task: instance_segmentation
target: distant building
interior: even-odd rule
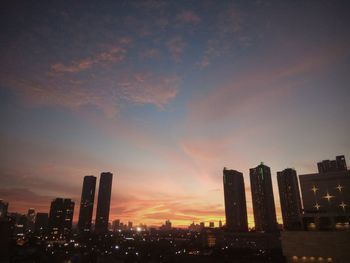
[[[34,208],[30,208],[29,210],[28,208],[27,217],[27,229],[25,229],[29,232],[34,232],[35,220],[36,215],[35,210]]]
[[[78,225],[78,229],[80,233],[84,233],[89,232],[91,231],[91,227],[93,211],[95,193],[96,181],[96,177],[94,176],[85,176],[84,178],[81,199],[79,217]]]
[[[23,237],[25,234],[27,228],[28,222],[27,216],[22,214],[19,214],[15,213],[15,222],[13,234],[16,237]]]
[[[8,203],[3,201],[4,200],[0,200],[0,219],[2,219],[6,217],[7,215],[8,207]]]
[[[112,223],[112,227],[114,233],[115,232],[120,229],[121,229],[120,220],[121,219],[116,219],[118,220],[114,220]]]
[[[256,231],[272,232],[277,230],[276,214],[273,193],[270,168],[262,163],[254,168],[250,168],[250,181],[252,197],[254,219],[255,223],[255,227]]]
[[[225,205],[226,225],[229,230],[236,232],[244,232],[248,231],[248,227],[247,214],[245,192],[244,181],[242,173],[234,170],[228,170],[224,167],[223,173],[223,177],[224,195]]]
[[[161,226],[160,229],[166,231],[173,229],[172,228],[172,224],[170,220],[166,220],[164,225]]]
[[[214,222],[209,222],[209,228],[214,228],[215,226]]]
[[[128,223],[128,228],[129,230],[133,228],[133,224],[130,220]]]
[[[54,235],[66,235],[70,233],[72,228],[72,224],[74,209],[74,204],[75,204],[71,199],[55,198],[51,203],[49,217],[49,229],[51,234]]]
[[[302,210],[301,203],[300,194],[297,176],[296,171],[289,168],[284,170],[277,173],[277,177],[279,192],[282,215],[283,221],[283,225],[284,229],[289,230],[300,230],[302,226],[301,219],[301,214]]]
[[[48,217],[48,213],[38,213],[36,214],[35,227],[35,233],[39,234],[40,235],[46,234],[48,230],[48,223],[49,219]]]
[[[219,228],[222,228],[222,222],[223,221],[219,220]]]
[[[95,231],[98,233],[108,232],[109,215],[110,207],[110,201],[111,197],[112,185],[113,174],[109,172],[103,172],[105,173],[101,173],[99,186],[98,199],[96,216]]]
[[[191,231],[201,232],[200,231],[205,227],[199,224],[195,224],[194,222],[192,222],[189,227],[188,229]]]

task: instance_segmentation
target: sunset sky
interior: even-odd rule
[[[159,225],[169,218],[175,226],[184,226],[192,222],[224,220],[222,173],[224,167],[244,172],[249,222],[253,226],[249,170],[262,162],[271,167],[278,220],[281,221],[276,172],[289,167],[295,168],[299,174],[317,171],[316,162],[344,154],[350,163],[350,8],[349,1],[197,1],[15,1],[3,1],[0,10],[0,198],[9,202],[9,211],[25,213],[30,206],[41,212],[48,212],[51,200],[56,197],[73,198],[76,204],[74,217],[77,221],[83,177],[109,171],[114,173],[110,220],[118,219],[151,225]]]

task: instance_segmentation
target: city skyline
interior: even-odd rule
[[[323,192],[322,198],[328,200],[328,205],[331,205],[331,199],[337,197],[329,194],[335,191],[341,193],[341,199],[332,206],[333,211],[346,213],[349,202],[349,192],[345,189],[349,188],[349,172],[344,155],[340,155],[334,160],[327,159],[317,163],[318,173],[297,175],[296,169],[288,168],[277,172],[278,190],[282,208],[281,215],[283,220],[278,223],[275,210],[275,200],[271,180],[271,169],[262,163],[254,168],[250,168],[250,180],[253,187],[251,194],[252,198],[255,203],[255,210],[253,204],[254,219],[253,226],[249,226],[249,230],[261,232],[275,232],[282,228],[286,230],[299,230],[308,223],[302,222],[302,217],[306,218],[310,217],[310,205],[315,212],[325,212],[323,204],[319,206],[317,198],[310,198],[310,191],[315,197],[319,191]],[[110,203],[112,188],[113,172],[101,172],[98,196],[99,201],[94,209],[96,177],[91,175],[85,176],[83,180],[77,229],[80,234],[88,234],[92,232],[102,234],[115,229],[114,222],[123,223],[118,219],[109,219]],[[225,211],[225,227],[227,231],[238,232],[248,232],[249,221],[247,217],[243,173],[223,167],[223,191]],[[57,197],[51,202],[50,213],[36,213],[46,215],[51,233],[64,233],[71,230],[73,225],[74,207],[75,201],[67,198]],[[182,228],[190,228],[196,226],[213,228],[222,226],[222,219],[217,222],[211,221],[202,221],[197,225],[193,220],[191,225],[174,226]],[[35,218],[35,208],[29,208],[27,214],[28,228],[33,230]],[[8,213],[8,203],[1,199],[0,215]],[[129,221],[125,226],[132,230],[133,221]],[[300,195],[303,191],[303,207],[302,209]],[[323,181],[327,183],[318,189],[319,183]],[[146,226],[141,222],[137,222],[137,227]],[[151,225],[148,227],[159,227],[165,229],[163,224],[159,226]],[[171,228],[170,220],[166,219],[165,224],[169,223]],[[96,221],[91,217],[96,213]],[[22,215],[15,212],[17,216]],[[42,220],[38,225],[42,225]],[[62,227],[64,231],[57,227]]]
[[[195,1],[107,1],[103,3],[25,3],[14,0],[3,5],[0,18],[2,27],[0,55],[0,117],[3,121],[0,127],[0,198],[9,203],[9,212],[26,213],[31,206],[38,212],[48,213],[51,201],[57,197],[72,199],[75,203],[73,222],[78,222],[82,178],[87,175],[98,176],[103,170],[114,173],[109,220],[117,219],[158,226],[168,219],[176,226],[187,226],[193,222],[225,221],[222,176],[222,168],[227,167],[243,173],[249,227],[254,225],[249,176],[249,169],[262,161],[271,167],[272,185],[278,223],[282,223],[276,173],[288,167],[296,169],[298,175],[318,172],[316,162],[341,154],[350,157],[349,124],[346,112],[350,112],[349,67],[350,46],[348,4],[344,1],[297,2],[293,1]],[[97,195],[95,195],[93,220],[96,216]]]

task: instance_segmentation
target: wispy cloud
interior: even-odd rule
[[[127,51],[126,45],[127,45],[132,41],[128,38],[121,38],[116,45],[113,46],[104,51],[94,54],[90,57],[78,60],[74,60],[68,64],[60,63],[56,63],[51,65],[51,71],[57,73],[77,73],[81,71],[89,69],[93,66],[108,63],[114,63],[123,61],[126,57]]]
[[[175,75],[169,76],[156,76],[150,73],[143,72],[134,74],[120,84],[121,90],[121,96],[127,100],[137,104],[153,104],[160,108],[162,108],[172,99],[177,95],[179,86],[180,78]]]
[[[185,23],[188,23],[196,25],[196,24],[200,23],[201,19],[197,14],[192,11],[188,10],[183,10],[182,12],[178,14],[177,19],[178,20]]]
[[[166,45],[172,57],[175,62],[180,62],[181,60],[181,56],[184,51],[185,47],[186,47],[186,43],[181,36],[177,36],[172,38],[166,43]]]

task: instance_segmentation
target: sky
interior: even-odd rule
[[[110,220],[118,219],[151,225],[159,225],[169,218],[175,226],[186,226],[193,222],[225,221],[222,174],[223,167],[244,172],[249,225],[254,226],[249,177],[249,169],[263,162],[271,168],[274,194],[278,221],[282,223],[276,178],[276,172],[291,167],[299,174],[317,172],[316,162],[326,159],[334,159],[336,155],[343,155],[350,160],[349,114],[350,110],[350,22],[348,1],[198,1],[29,1],[2,1],[0,12],[0,198],[9,202],[9,211],[24,213],[32,206],[38,212],[48,212],[51,200],[56,197],[72,198],[76,203],[74,217],[77,221],[83,177],[109,171],[114,174],[111,201]]]

